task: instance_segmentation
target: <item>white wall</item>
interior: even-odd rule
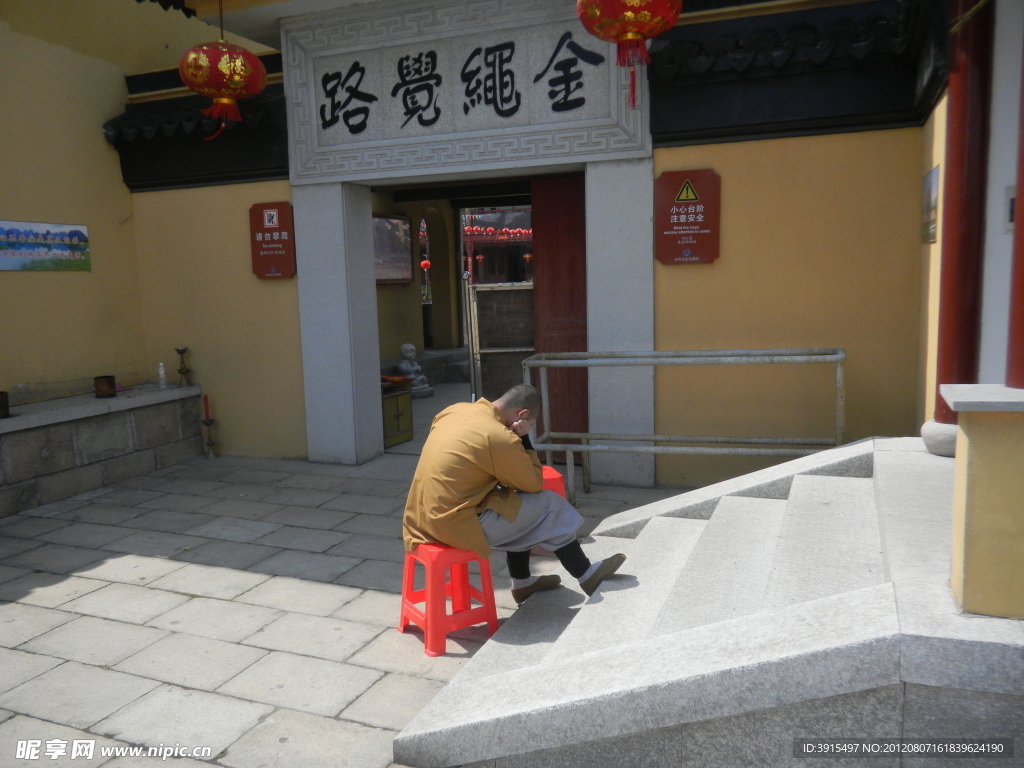
[[[383,453],[383,419],[380,403],[378,334],[373,252],[371,191],[368,187],[337,183],[294,186],[293,195],[298,287],[309,460],[334,463],[361,464]]]
[[[1005,379],[1008,339],[1009,299],[1012,259],[1013,236],[1004,232],[1006,187],[1016,185],[1022,63],[1024,52],[1024,3],[1019,0],[997,0],[996,10],[990,143],[989,153],[985,245],[982,293],[981,341],[978,378],[979,382],[1003,384]]]

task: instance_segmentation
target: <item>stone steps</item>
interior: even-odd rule
[[[764,609],[778,608],[883,583],[884,573],[881,543],[873,480],[852,478],[797,476],[794,480],[785,513],[764,602]]]
[[[780,500],[727,497],[721,499],[654,623],[652,634],[665,634],[758,612],[762,607],[787,501]]]
[[[871,478],[873,470],[873,441],[866,440],[806,456],[666,499],[616,514],[602,521],[594,530],[592,535],[635,538],[650,519],[661,516],[700,519],[709,519],[721,498],[729,496],[775,499],[788,499],[794,477],[805,475],[862,478]]]
[[[559,636],[544,663],[549,663],[629,643],[648,634],[695,546],[708,523],[704,521],[672,518],[656,518],[651,520],[633,543],[631,553],[618,574],[605,582],[578,612],[572,622]]]
[[[497,633],[484,644],[458,674],[460,684],[540,664],[544,661],[563,632],[574,620],[588,598],[576,582],[559,569],[558,573],[563,579],[562,588],[534,594],[502,623]],[[586,539],[582,542],[586,554],[594,561],[619,552],[626,554],[628,567],[635,559],[635,541],[603,538],[598,540]],[[533,572],[537,574],[550,572],[541,559],[536,557]]]

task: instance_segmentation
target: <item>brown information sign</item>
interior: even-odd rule
[[[253,205],[250,209],[250,238],[252,254],[253,273],[260,279],[286,279],[296,276],[296,267],[292,207],[289,202],[273,202]]]
[[[721,200],[721,177],[711,169],[694,170],[664,172],[655,181],[655,210],[654,217],[656,258],[664,264],[711,263],[719,256]]]

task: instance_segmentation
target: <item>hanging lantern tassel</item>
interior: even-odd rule
[[[592,34],[600,39],[617,44],[617,66],[628,67],[630,72],[630,82],[628,102],[630,108],[636,108],[636,67],[648,65],[651,60],[647,50],[646,41],[665,32],[674,26],[682,10],[682,0],[577,0],[577,13],[585,28]]]
[[[645,39],[638,33],[625,33],[617,44],[617,65],[629,67],[630,79],[630,86],[628,102],[630,108],[636,108],[636,66],[645,66],[651,62]]]

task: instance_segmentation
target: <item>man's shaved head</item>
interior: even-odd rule
[[[527,409],[534,418],[539,412],[541,407],[541,395],[535,387],[525,384],[518,384],[509,389],[495,404],[499,408],[517,411]]]

